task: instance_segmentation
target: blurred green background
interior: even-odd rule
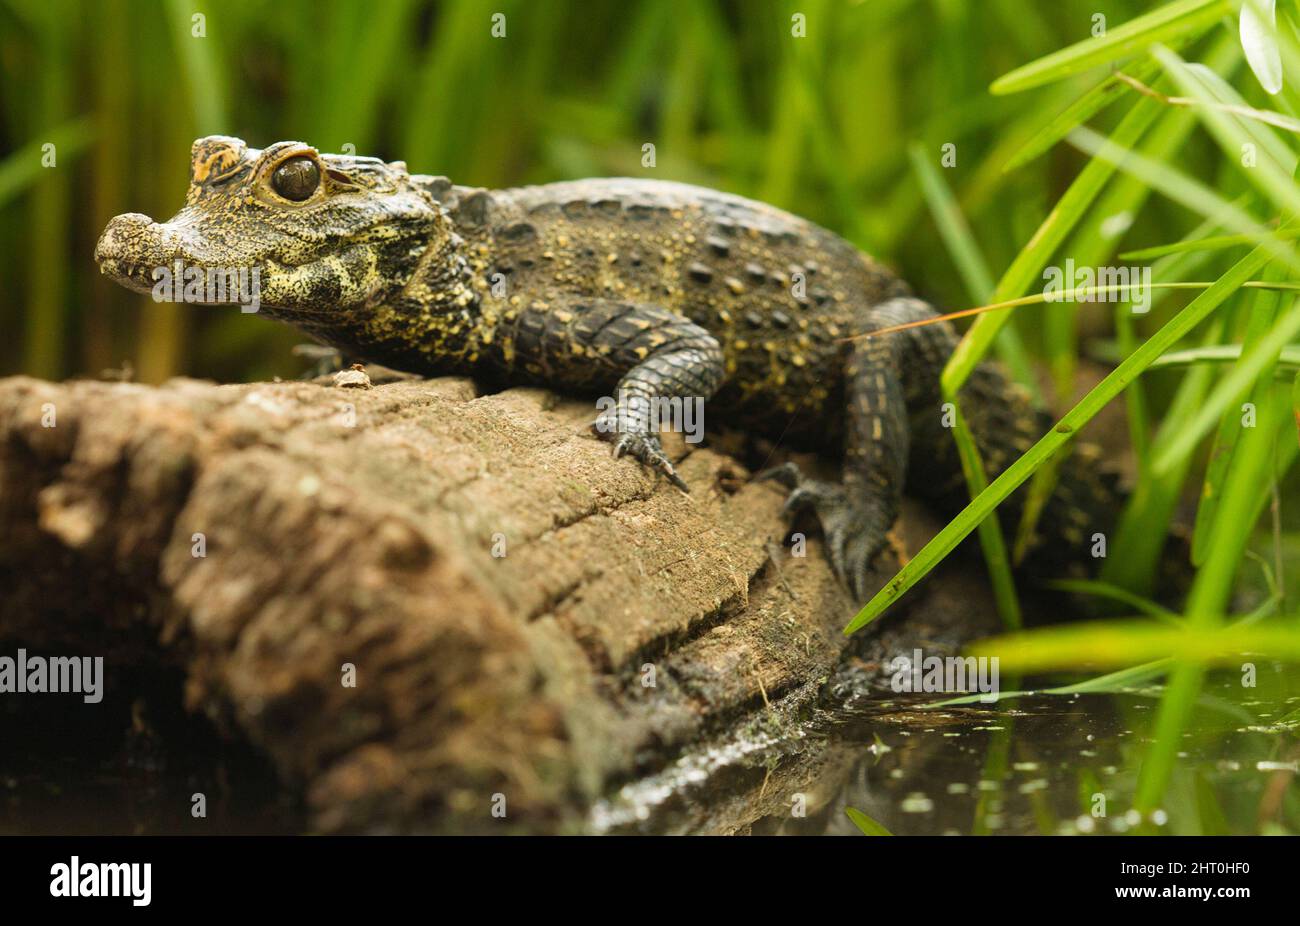
[[[236,134],[256,146],[292,137],[332,152],[353,144],[357,153],[406,160],[414,171],[444,174],[463,184],[501,186],[597,175],[651,176],[698,183],[762,199],[820,222],[890,263],[936,304],[957,309],[974,303],[935,229],[907,153],[918,142],[937,166],[941,144],[956,144],[957,165],[943,172],[995,273],[1008,264],[1084,161],[1066,145],[1012,172],[1003,172],[1009,156],[1088,81],[999,98],[986,91],[992,79],[1024,62],[1089,36],[1097,13],[1117,25],[1151,6],[1138,0],[754,0],[487,0],[277,0],[0,0],[0,271],[3,287],[0,371],[59,378],[129,365],[137,379],[153,383],[179,373],[232,380],[296,374],[302,366],[288,351],[304,338],[263,318],[154,302],[101,279],[91,259],[95,240],[110,216],[132,210],[165,219],[183,202],[191,140],[208,133]],[[1161,199],[1142,211],[1140,242],[1171,241],[1189,221]],[[1036,312],[1015,321],[1033,351]],[[640,166],[644,143],[656,144],[657,166]],[[505,38],[491,35],[495,13],[505,14]],[[55,166],[42,167],[43,144],[54,144]],[[792,36],[795,13],[804,15],[805,37]]]

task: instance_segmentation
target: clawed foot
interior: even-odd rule
[[[868,585],[869,568],[874,557],[885,542],[885,534],[893,520],[883,509],[853,495],[841,484],[808,478],[791,462],[759,473],[756,479],[775,481],[791,490],[782,511],[788,521],[793,521],[802,512],[812,509],[822,527],[827,557],[838,577],[859,602],[865,600],[872,590]]]
[[[620,458],[626,455],[659,472],[668,478],[671,483],[684,492],[690,493],[689,487],[677,474],[672,464],[663,451],[660,439],[656,434],[618,432],[615,425],[602,418],[591,424],[593,432],[603,440],[613,443],[612,453],[615,458]]]

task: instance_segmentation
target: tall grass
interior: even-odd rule
[[[1063,173],[1057,151],[1007,173],[1003,165],[1045,124],[1039,100],[990,96],[983,88],[1000,73],[1085,33],[1096,8],[1118,23],[1143,9],[1144,0],[1072,0],[1027,12],[1022,2],[973,4],[918,0],[802,4],[808,37],[791,37],[793,7],[781,2],[636,0],[530,3],[519,0],[396,0],[374,5],[345,0],[184,4],[166,0],[111,0],[84,6],[66,0],[0,0],[0,264],[13,296],[0,306],[0,319],[21,336],[0,344],[0,370],[54,376],[89,373],[126,360],[148,381],[182,372],[230,379],[292,374],[294,333],[254,318],[162,308],[103,283],[88,258],[108,213],[132,210],[164,217],[181,203],[189,140],[208,131],[240,135],[255,145],[292,136],[336,152],[346,145],[473,185],[505,185],[601,174],[639,174],[642,144],[657,145],[657,176],[702,183],[774,202],[833,228],[896,267],[939,305],[964,305],[973,299],[953,265],[933,262],[937,236],[907,154],[915,142],[936,161],[941,144],[957,145],[958,169],[943,173],[991,268],[1009,264]],[[998,351],[1027,377],[1025,351],[1036,339],[1016,323]],[[40,144],[58,146],[59,167],[39,167]],[[95,141],[63,139],[62,129],[87,125]],[[490,34],[493,13],[506,15],[507,37]],[[194,37],[194,14],[204,15],[205,37]],[[1067,88],[1051,96],[1052,109],[1068,103]]]
[[[1300,202],[1300,190],[1294,182],[1296,136],[1279,137],[1271,127],[1294,125],[1288,114],[1253,106],[1219,74],[1226,69],[1224,36],[1205,54],[1219,65],[1193,68],[1163,44],[1209,30],[1233,7],[1215,0],[1177,0],[1123,26],[1041,58],[993,82],[993,92],[1013,92],[1049,83],[1103,64],[1165,72],[1155,88],[1139,80],[1123,81],[1138,94],[1108,139],[1055,117],[1050,131],[1065,134],[1092,158],[993,291],[998,304],[1012,303],[1080,221],[1115,169],[1126,173],[1128,199],[1136,206],[1149,186],[1215,223],[1226,223],[1256,246],[1143,342],[1127,330],[1124,357],[1116,369],[1086,395],[1027,453],[987,487],[976,468],[967,467],[973,502],[906,566],[851,622],[846,633],[864,627],[929,571],[1023,482],[1046,471],[1078,430],[1208,319],[1232,318],[1212,324],[1210,344],[1235,331],[1242,340],[1234,365],[1215,381],[1193,361],[1183,383],[1197,395],[1196,407],[1174,404],[1178,420],[1142,458],[1139,487],[1110,556],[1123,563],[1134,545],[1142,562],[1154,567],[1152,543],[1136,541],[1132,511],[1151,512],[1154,497],[1162,497],[1162,523],[1199,447],[1213,435],[1215,452],[1200,497],[1192,559],[1198,569],[1175,627],[1154,627],[1144,618],[1108,625],[1032,631],[992,641],[977,651],[1002,657],[1011,671],[1109,664],[1121,668],[1151,660],[1142,674],[1170,673],[1133,798],[1147,830],[1167,793],[1180,747],[1209,665],[1259,656],[1300,663],[1300,629],[1294,616],[1259,628],[1228,624],[1234,586],[1261,513],[1269,501],[1280,506],[1278,484],[1295,458],[1292,414],[1300,415],[1294,396],[1277,382],[1275,371],[1284,351],[1300,334],[1300,301],[1268,285],[1297,270],[1292,224]],[[1185,112],[1193,113],[1222,152],[1221,168],[1241,167],[1238,178],[1255,191],[1248,209],[1229,202],[1211,187],[1223,183],[1222,170],[1208,186],[1173,166],[1190,125]],[[953,397],[1011,314],[1009,306],[981,314],[944,372],[946,393]],[[1073,121],[1119,99],[1112,76],[1105,76],[1067,112]],[[1062,253],[1092,266],[1115,252],[1114,243],[1087,232]],[[1149,580],[1111,569],[1117,597],[1148,590]],[[1279,41],[1290,73],[1300,62],[1285,33]],[[1297,94],[1290,88],[1277,102],[1293,113]],[[1058,328],[1048,336],[1069,338],[1068,328]],[[1171,86],[1182,94],[1175,97],[1160,88]]]

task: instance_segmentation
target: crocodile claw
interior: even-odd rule
[[[592,429],[601,439],[613,442],[612,452],[613,458],[621,458],[626,455],[636,459],[642,464],[662,474],[675,486],[684,492],[689,493],[689,486],[677,473],[671,462],[663,452],[660,440],[657,435],[625,432],[620,433],[613,429],[605,427],[601,418],[591,424]]]
[[[842,484],[805,477],[795,463],[787,463],[758,474],[755,479],[777,482],[791,490],[783,506],[783,516],[791,523],[803,512],[811,509],[822,527],[826,556],[839,579],[859,601],[865,600],[872,591],[869,583],[871,562],[883,545],[890,520],[880,507],[871,504],[869,499],[856,496]]]

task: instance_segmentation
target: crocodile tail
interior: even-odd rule
[[[1055,482],[1050,495],[1031,514],[1032,530],[1021,533],[1023,516],[1033,500],[1032,478],[999,506],[999,517],[1018,565],[1027,571],[1046,576],[1094,575],[1102,561],[1098,544],[1111,537],[1124,500],[1118,471],[1104,465],[1100,447],[1076,439],[1070,447],[1057,453],[1047,465],[1055,469]],[[974,437],[990,481],[1032,447],[1053,425],[1052,417],[1036,406],[1027,390],[1007,378],[998,366],[986,362],[976,369],[961,391],[961,411]],[[913,430],[930,431],[912,444],[928,450],[915,454],[909,488],[950,516],[963,509],[970,499],[950,427],[940,434],[931,413],[913,421]],[[939,428],[952,424],[940,418]]]

